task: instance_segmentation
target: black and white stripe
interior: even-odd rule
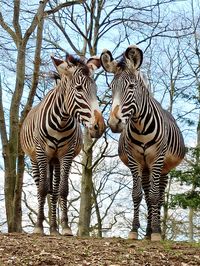
[[[110,52],[106,50],[102,53],[101,57],[102,65],[106,71],[114,73],[114,78],[111,84],[113,104],[110,116],[108,122],[113,132],[122,132],[119,141],[119,155],[121,159],[130,169],[133,177],[133,188],[132,195],[134,206],[134,214],[130,238],[134,239],[138,237],[138,229],[140,225],[139,218],[139,207],[143,196],[142,189],[144,192],[148,210],[148,219],[146,232],[146,236],[154,240],[161,240],[160,212],[161,206],[164,200],[164,193],[167,183],[167,175],[171,169],[177,166],[183,159],[185,152],[185,148],[183,138],[175,120],[170,113],[163,109],[160,104],[151,95],[148,89],[146,82],[138,69],[142,62],[142,52],[137,46],[130,46],[125,52],[122,61],[119,63],[113,59]]]
[[[32,165],[33,175],[38,191],[38,201],[39,205],[37,221],[34,232],[43,234],[44,207],[46,196],[50,192],[51,206],[51,213],[50,230],[51,234],[58,234],[56,216],[56,207],[58,196],[60,196],[62,213],[61,221],[62,227],[62,234],[67,235],[72,235],[70,227],[69,229],[67,211],[68,181],[69,173],[73,158],[80,153],[82,142],[82,134],[79,122],[87,126],[92,137],[100,137],[103,133],[105,129],[104,121],[98,105],[96,94],[96,86],[94,81],[91,76],[93,70],[98,67],[96,63],[99,59],[95,58],[89,65],[77,60],[71,56],[65,61],[53,58],[56,67],[60,75],[61,79],[57,84],[55,88],[48,93],[40,103],[29,112],[22,126],[21,133],[21,143],[23,151],[30,156]]]

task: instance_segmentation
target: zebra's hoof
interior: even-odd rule
[[[144,239],[147,240],[151,240],[151,235],[145,235]]]
[[[72,232],[70,228],[64,228],[62,231],[62,235],[67,236],[73,236]]]
[[[136,232],[132,232],[132,230],[129,234],[128,238],[133,240],[137,240],[138,238],[138,233]]]
[[[42,228],[40,227],[35,227],[33,233],[33,234],[44,235],[44,232]]]
[[[50,230],[50,235],[53,236],[59,236],[61,234],[56,230]]]
[[[157,242],[155,241],[161,241],[162,239],[161,234],[159,233],[152,233],[151,236],[151,241]]]

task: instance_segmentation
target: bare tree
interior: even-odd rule
[[[25,33],[20,24],[20,1],[14,1],[12,26],[5,22],[4,15],[0,11],[0,24],[6,33],[13,42],[17,50],[16,75],[15,88],[13,92],[10,106],[9,127],[9,134],[7,131],[5,119],[2,95],[2,86],[1,84],[0,97],[0,127],[3,150],[3,154],[5,170],[5,186],[4,188],[5,192],[6,212],[8,224],[8,231],[11,232],[15,231],[17,232],[21,232],[21,195],[23,175],[24,165],[24,158],[19,145],[19,131],[20,127],[19,122],[19,118],[20,102],[22,97],[25,79],[26,48],[31,35],[35,30],[38,24],[38,38],[36,46],[36,52],[40,51],[41,47],[43,20],[44,10],[48,1],[41,1],[35,14]],[[36,62],[35,67],[35,75],[33,82],[37,83],[39,62]],[[40,55],[38,52],[36,61]]]
[[[195,11],[199,5],[199,1],[189,1],[187,8],[187,19],[184,10],[180,9],[176,21],[172,23],[172,27],[175,29],[171,37],[167,39],[156,39],[152,41],[153,46],[148,49],[147,53],[151,51],[151,79],[151,88],[155,88],[153,92],[159,100],[168,110],[174,114],[186,136],[192,133],[194,139],[186,142],[188,148],[190,148],[192,142],[197,144],[194,152],[187,153],[186,160],[182,165],[182,181],[180,171],[176,172],[172,172],[169,178],[169,186],[167,192],[164,206],[163,227],[164,238],[166,237],[176,238],[179,234],[183,234],[191,240],[194,240],[195,216],[198,208],[198,201],[195,195],[198,187],[197,176],[195,172],[199,164],[198,144],[199,104],[199,28],[199,14]],[[171,206],[175,207],[172,198],[176,198],[180,207],[187,207],[183,202],[187,197],[191,197],[190,203],[188,202],[189,213],[188,218],[181,222],[177,220],[169,214],[173,210],[170,210]],[[181,181],[191,185],[191,189],[181,193],[180,191],[174,192],[173,189]],[[181,24],[185,26],[180,32],[176,26]],[[197,139],[194,137],[195,133],[195,126],[197,126]],[[192,167],[194,171],[192,177],[192,182],[190,181]],[[176,233],[173,236],[171,229]],[[179,212],[178,207],[176,207],[176,211]],[[196,199],[196,207],[194,204]],[[186,227],[187,221],[189,221]],[[173,230],[172,225],[174,225]],[[183,232],[188,232],[187,234]]]
[[[199,77],[198,71],[188,79],[188,73],[184,73],[183,69],[190,64],[192,69],[196,71],[194,60],[199,53],[189,41],[192,32],[198,48],[199,37],[199,22],[198,17],[183,20],[179,23],[176,15],[171,14],[170,8],[172,0],[150,1],[132,1],[122,0],[108,1],[104,0],[76,1],[61,3],[57,0],[42,1],[38,4],[30,5],[29,10],[18,0],[14,0],[14,7],[7,1],[2,1],[2,10],[0,14],[0,25],[3,30],[0,34],[1,59],[1,66],[2,72],[0,86],[0,126],[5,168],[5,191],[8,226],[9,231],[21,231],[21,195],[23,168],[23,155],[18,144],[18,135],[22,121],[31,107],[36,95],[39,101],[48,89],[46,78],[46,73],[49,68],[49,55],[52,51],[62,57],[67,51],[77,54],[83,58],[102,53],[102,49],[107,47],[119,56],[121,50],[129,44],[138,43],[145,52],[145,58],[149,58],[144,64],[152,91],[163,104],[168,108],[182,121],[182,117],[191,118],[186,115],[192,110],[183,111],[180,107],[182,103],[181,95],[186,98],[189,86],[194,85],[194,76]],[[103,232],[115,227],[117,221],[121,224],[129,222],[125,208],[117,208],[118,196],[123,197],[123,191],[127,191],[129,179],[125,181],[124,177],[130,174],[124,170],[116,172],[117,152],[110,151],[110,146],[116,145],[112,141],[113,136],[107,131],[103,139],[97,142],[90,139],[86,129],[84,135],[84,145],[81,159],[76,170],[76,174],[81,175],[81,191],[72,181],[71,185],[76,193],[69,206],[74,210],[72,220],[79,228],[79,235],[84,236],[92,233],[101,236]],[[105,81],[111,77],[102,75],[102,70],[96,77],[99,89],[98,94],[106,118],[111,94]],[[13,83],[9,84],[8,76],[14,76],[16,71],[15,86],[12,90]],[[111,168],[103,161],[113,155]],[[193,51],[193,57],[187,53],[187,46]],[[10,98],[11,105],[4,100],[8,94]],[[175,217],[168,222],[175,225]],[[115,191],[109,190],[115,182]],[[31,213],[35,213],[28,205]],[[193,24],[195,30],[190,29]],[[192,102],[192,97],[187,101]],[[76,205],[80,200],[80,206]],[[75,173],[75,168],[71,171]],[[196,106],[195,110],[200,107]]]
[[[30,109],[32,105],[38,83],[40,66],[41,62],[40,57],[42,43],[43,27],[44,19],[48,14],[53,13],[53,14],[62,8],[82,1],[76,1],[59,5],[52,9],[45,11],[45,8],[49,0],[40,1],[38,5],[30,5],[30,11],[25,6],[24,12],[20,0],[14,0],[12,4],[5,1],[1,1],[2,9],[0,13],[0,25],[4,32],[1,36],[1,45],[3,49],[10,57],[9,59],[16,56],[16,65],[11,68],[12,74],[15,78],[15,81],[10,85],[7,84],[8,88],[11,93],[11,101],[9,105],[9,118],[7,124],[4,111],[7,106],[4,106],[3,95],[3,84],[1,81],[0,94],[0,129],[3,153],[5,177],[5,183],[4,187],[5,195],[6,211],[8,227],[8,232],[21,232],[22,229],[21,224],[21,199],[24,165],[24,156],[19,143],[19,133],[21,124],[27,113]],[[35,33],[35,43],[33,69],[32,81],[26,104],[20,119],[20,105],[24,91],[27,70],[29,66],[27,65],[28,59],[27,53],[30,48],[29,43]],[[8,73],[9,67],[4,60],[3,66],[8,69],[3,70]],[[16,53],[12,54],[10,53],[16,50]],[[11,89],[14,82],[14,90]]]
[[[200,187],[200,183],[198,182],[199,176],[199,172],[195,170],[199,167],[200,163],[200,113],[199,109],[200,97],[200,44],[200,17],[198,13],[196,13],[197,3],[200,8],[200,3],[193,0],[190,1],[191,19],[190,17],[193,30],[193,33],[190,39],[187,40],[186,43],[189,49],[189,53],[184,52],[185,59],[187,60],[190,75],[189,75],[193,82],[195,90],[195,93],[196,101],[195,101],[198,112],[197,132],[196,145],[195,150],[193,154],[195,160],[188,160],[189,164],[193,169],[193,174],[190,195],[194,195],[194,199],[196,202],[200,201],[200,196],[196,195],[196,190]],[[195,225],[194,221],[195,217],[195,211],[200,208],[200,204],[189,204],[189,224],[188,228],[189,238],[190,241],[194,241],[194,229]]]

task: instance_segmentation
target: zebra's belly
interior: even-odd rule
[[[182,160],[183,159],[178,156],[169,152],[167,152],[164,159],[164,162],[162,170],[162,174],[168,174],[170,171],[171,170],[177,166],[179,165]]]
[[[28,155],[31,159],[35,161],[36,159],[36,151],[34,141],[33,143],[32,138],[28,139],[28,140],[26,139],[22,142],[21,140],[21,145],[22,149],[26,155]]]
[[[35,146],[31,146],[29,147],[23,147],[23,150],[26,155],[28,155],[34,162],[36,159],[36,153]]]

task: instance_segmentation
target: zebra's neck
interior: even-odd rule
[[[130,118],[129,123],[131,127],[131,129],[132,127],[136,133],[146,135],[151,133],[156,130],[156,127],[158,120],[162,120],[162,121],[159,121],[159,124],[163,124],[163,120],[163,116],[161,114],[162,110],[161,108],[153,98],[149,95],[145,97],[144,96],[142,102],[141,107],[136,114],[133,114]]]
[[[51,110],[50,114],[52,117],[53,121],[55,121],[56,125],[58,128],[59,129],[63,129],[67,127],[68,127],[69,124],[75,123],[75,118],[71,115],[69,113],[67,101],[68,101],[67,96],[67,90],[64,85],[63,87],[62,80],[55,89],[52,96],[51,107],[50,106]]]

